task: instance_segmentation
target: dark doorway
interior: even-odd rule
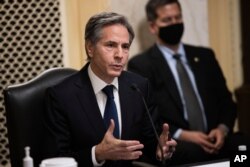
[[[241,26],[242,46],[242,64],[244,81],[242,87],[236,91],[237,98],[238,104],[238,108],[239,128],[240,130],[250,135],[250,125],[249,121],[250,115],[250,24],[249,20],[250,12],[250,1],[248,0],[242,0],[240,1],[241,21]]]

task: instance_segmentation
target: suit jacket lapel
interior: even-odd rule
[[[157,77],[162,81],[158,81],[160,82],[164,81],[163,85],[166,86],[167,89],[170,93],[172,97],[174,102],[176,102],[178,107],[182,106],[182,102],[181,101],[180,95],[175,81],[174,77],[168,64],[164,58],[163,54],[161,52],[156,45],[153,48],[152,52],[154,53],[150,54],[152,57],[153,63],[155,63],[155,67],[157,67],[157,74],[161,75],[159,76],[161,77]],[[182,107],[181,108],[180,108],[182,112]]]
[[[87,70],[88,65],[87,65],[79,72],[79,76],[78,79],[75,84],[79,89],[79,90],[77,93],[77,95],[80,105],[88,118],[89,122],[92,126],[95,131],[96,131],[96,135],[97,135],[99,139],[102,139],[106,131],[106,130],[98,105],[95,94],[88,75]]]
[[[87,65],[79,72],[79,76],[78,79],[75,83],[75,84],[78,88],[77,97],[79,101],[80,105],[88,118],[91,125],[96,132],[96,135],[97,133],[99,139],[102,139],[105,134],[106,130],[97,102],[87,71],[87,66],[89,65]],[[130,85],[127,80],[123,77],[119,77],[119,93],[121,110],[122,128],[122,133],[121,138],[124,139],[128,139],[129,137],[129,130],[131,125],[130,120],[132,120],[132,114],[129,112],[133,111],[133,99],[131,94],[132,90],[130,89]]]
[[[129,122],[132,120],[132,116],[133,106],[132,104],[134,104],[133,99],[131,93],[132,93],[132,89],[130,88],[131,84],[121,75],[118,80],[119,80],[119,94],[121,110],[122,129],[122,133],[121,138],[124,139],[128,139],[129,137],[129,131],[131,123]]]

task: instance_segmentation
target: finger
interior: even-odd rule
[[[202,142],[202,146],[203,146],[209,149],[215,149],[216,148],[214,144],[206,141],[204,142]]]
[[[157,156],[158,160],[162,161],[160,160],[164,159],[170,159],[172,157],[173,151],[171,151],[168,149],[166,149],[168,148],[164,146],[163,149],[163,157],[161,152],[157,152]]]
[[[216,136],[212,133],[211,132],[208,136],[210,140],[213,140],[215,137]]]
[[[211,142],[211,140],[207,137],[202,136],[200,143],[201,141],[201,145],[203,145],[205,147],[215,149],[215,144]]]
[[[133,152],[142,150],[144,147],[144,145],[142,144],[138,145],[137,145],[126,147],[121,147],[119,146],[115,148],[115,151],[118,153],[116,154],[120,153],[124,154],[128,154]]]
[[[162,150],[161,152],[160,148],[158,146],[157,151],[157,153],[156,151],[157,157],[159,160],[165,159],[168,159],[172,157],[172,154],[175,150],[176,145],[177,147],[177,142],[175,140],[171,139],[171,140],[166,141],[163,147],[162,146]],[[163,152],[163,157],[162,155],[162,151],[164,151]]]
[[[110,122],[109,127],[107,131],[109,133],[113,135],[114,130],[115,128],[115,124],[113,119],[111,119]]]
[[[143,154],[142,151],[132,151],[134,152],[125,153],[127,152],[122,152],[120,155],[119,159],[126,160],[133,160],[137,159]]]
[[[172,157],[173,153],[171,152],[172,153],[167,153],[164,157],[164,159],[170,159]]]
[[[144,148],[144,145],[142,144],[138,144],[140,145],[134,145],[126,147],[126,151],[131,152],[136,150],[140,150]]]
[[[136,140],[120,140],[119,144],[117,144],[121,147],[126,147],[140,145],[142,144],[138,141]]]
[[[202,132],[197,132],[198,134],[203,140],[210,141],[211,139],[208,135]]]
[[[166,145],[170,147],[168,148],[175,148],[177,146],[177,142],[175,140],[171,139],[171,140],[166,142]]]
[[[166,146],[164,149],[164,153],[163,158],[166,159],[170,159],[171,158],[174,151],[171,150],[173,149],[166,151],[167,150]]]
[[[169,131],[169,127],[167,123],[164,123],[163,125],[162,132],[160,136],[160,144],[159,142],[160,146],[163,146],[168,139]]]
[[[214,149],[212,149],[202,146],[203,150],[208,153],[211,154],[212,154]]]
[[[169,127],[167,123],[164,123],[163,126],[162,135],[164,136],[168,136],[169,131]]]
[[[216,142],[215,146],[217,150],[220,150],[224,143],[225,142],[219,141],[217,142]]]
[[[168,153],[173,153],[175,151],[177,144],[178,143],[174,140],[169,140],[171,141],[167,141],[166,144],[164,152],[170,154]]]
[[[215,147],[218,148],[221,144],[221,140],[217,140],[215,143]]]

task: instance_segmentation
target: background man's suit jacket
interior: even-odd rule
[[[87,71],[88,64],[82,70],[71,76],[59,84],[53,87],[48,90],[47,107],[45,114],[45,124],[49,133],[45,142],[49,152],[45,153],[46,154],[61,156],[73,156],[77,161],[79,167],[86,167],[93,166],[91,158],[91,148],[95,145],[99,144],[105,135],[106,129],[97,102]],[[119,83],[119,93],[121,109],[122,127],[122,132],[121,139],[126,140],[139,140],[144,144],[146,148],[144,151],[155,155],[156,147],[156,142],[153,135],[152,129],[145,111],[141,96],[135,91],[131,89],[131,84],[136,84],[142,92],[150,108],[152,107],[149,101],[149,88],[148,81],[136,74],[124,71],[118,79]],[[113,162],[106,162],[104,166],[122,166],[126,167],[131,165],[131,161],[119,161]]]
[[[213,52],[211,49],[186,45],[184,47],[189,65],[194,75],[197,87],[203,104],[208,125],[208,131],[218,126],[218,124],[222,123],[228,126],[232,131],[236,115],[236,107],[232,99],[231,94],[227,88],[226,83],[221,70]],[[189,129],[189,123],[184,119],[183,108],[175,80],[168,64],[164,58],[162,53],[155,44],[143,53],[132,58],[128,64],[128,70],[135,72],[149,79],[154,91],[155,100],[158,105],[159,113],[165,122],[169,123],[171,134],[175,133],[178,128]]]

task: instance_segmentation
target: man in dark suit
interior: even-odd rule
[[[198,47],[187,45],[180,42],[184,29],[181,6],[178,0],[149,0],[146,7],[146,11],[150,30],[156,37],[157,43],[144,52],[132,58],[128,64],[128,70],[135,72],[149,79],[153,88],[155,102],[157,103],[161,118],[170,125],[170,130],[171,134],[177,141],[178,145],[172,159],[173,164],[182,164],[209,160],[219,158],[229,157],[228,152],[237,150],[237,145],[249,143],[247,139],[238,134],[233,134],[233,129],[236,116],[236,107],[231,94],[227,88],[225,79],[212,50],[208,48]]]
[[[114,167],[130,167],[132,160],[136,160],[144,154],[148,154],[161,159],[170,159],[175,148],[176,142],[168,139],[169,128],[167,124],[163,123],[159,146],[157,143],[143,102],[142,96],[146,99],[147,104],[153,115],[154,106],[150,101],[150,93],[148,81],[138,75],[128,72],[122,71],[128,59],[130,46],[134,37],[134,33],[132,28],[124,16],[114,13],[101,13],[91,17],[86,25],[85,34],[85,47],[89,62],[78,72],[69,77],[59,84],[48,89],[47,104],[47,109],[45,113],[45,125],[49,132],[46,142],[50,144],[50,151],[53,150],[51,155],[60,156],[67,156],[74,157],[77,161],[79,167],[101,166]],[[137,89],[141,90],[142,95],[137,92],[131,89],[131,85],[136,85]]]

